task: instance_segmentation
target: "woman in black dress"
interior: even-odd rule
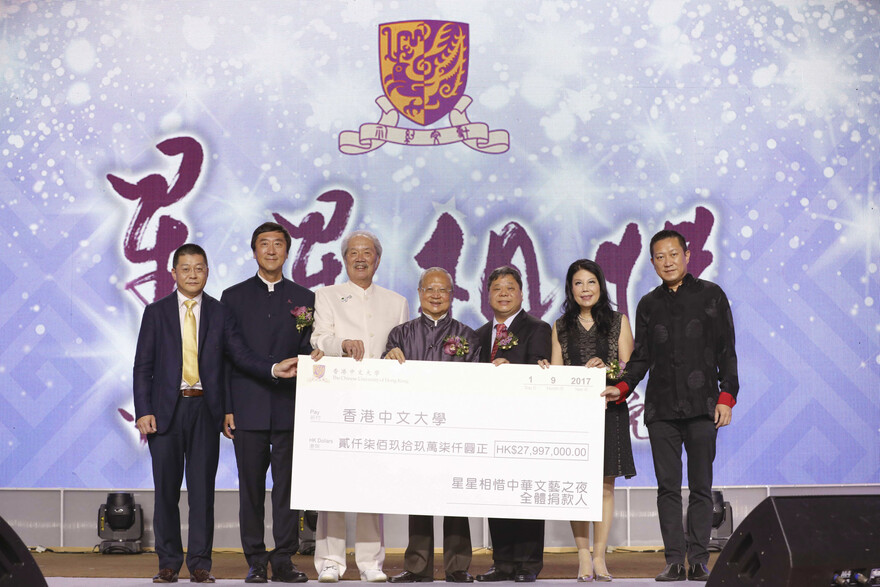
[[[611,309],[604,275],[600,267],[594,261],[583,259],[573,262],[567,272],[562,316],[553,326],[551,364],[606,368],[616,361],[621,364],[629,360],[634,344],[630,325],[626,316]],[[579,561],[578,582],[611,581],[605,562],[605,555],[614,512],[614,488],[616,476],[630,478],[636,474],[631,445],[628,407],[625,402],[619,404],[612,401],[606,405],[602,522],[594,522],[594,545],[592,558],[589,549],[589,522],[572,521],[571,525],[577,548]]]

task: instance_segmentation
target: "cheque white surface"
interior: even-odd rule
[[[602,482],[604,447],[604,369],[555,366],[545,370],[533,365],[406,361],[403,365],[395,361],[374,359],[357,362],[349,358],[325,357],[316,363],[307,356],[299,356],[292,479],[292,508],[312,510],[571,520],[601,520]]]

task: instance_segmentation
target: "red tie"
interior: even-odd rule
[[[494,343],[492,349],[491,354],[490,361],[494,361],[499,347],[499,343],[501,339],[505,337],[507,333],[507,329],[503,322],[495,325],[496,335]]]

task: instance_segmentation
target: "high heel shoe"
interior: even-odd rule
[[[604,560],[600,560],[598,565],[597,565],[597,560],[593,560],[594,572],[594,580],[597,582],[611,582],[613,578],[607,570]],[[603,573],[597,570],[597,566],[600,566],[600,567],[606,571]]]
[[[578,575],[577,582],[592,582],[596,579],[593,570],[591,563],[589,572],[583,572],[582,569],[583,567],[579,565]]]
[[[578,560],[579,564],[577,582],[593,582],[595,578],[594,575],[594,570],[592,556],[588,549],[578,549]],[[589,571],[585,571],[588,567]]]

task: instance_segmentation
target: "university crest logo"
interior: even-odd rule
[[[384,92],[396,110],[412,121],[422,126],[430,125],[449,113],[464,94],[467,81],[469,42],[469,26],[463,23],[436,21],[408,21],[381,25],[379,29],[380,47],[380,70]]]
[[[383,112],[378,123],[365,123],[356,131],[342,131],[339,137],[339,150],[346,154],[356,155],[376,150],[388,142],[405,145],[432,146],[460,142],[477,151],[494,154],[505,153],[509,148],[509,136],[506,130],[490,131],[486,123],[474,123],[468,119],[466,110],[473,100],[464,93],[467,84],[469,52],[469,28],[467,23],[432,20],[390,22],[379,26],[379,55],[381,80],[384,94],[375,100]],[[401,116],[425,128],[448,115],[450,127],[419,129],[397,126]]]
[[[322,379],[325,374],[325,365],[315,364],[313,366],[313,377],[316,379]]]

